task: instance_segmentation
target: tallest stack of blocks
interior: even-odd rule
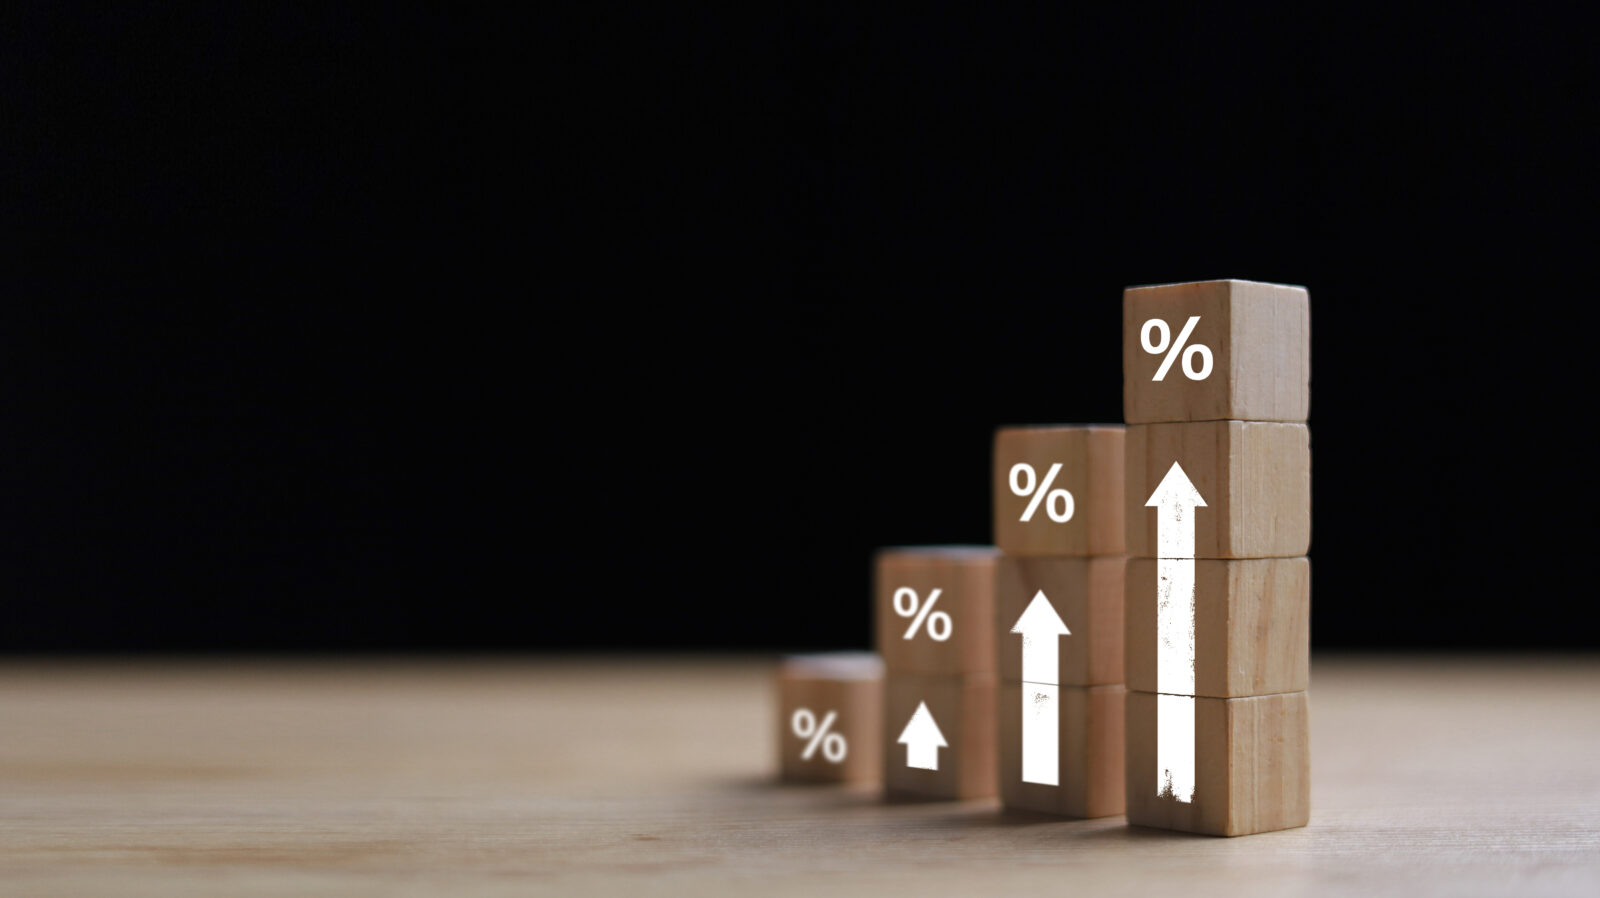
[[[1124,293],[1123,326],[1127,551],[1130,556],[1125,578],[1126,742],[1126,814],[1131,824],[1230,836],[1302,826],[1309,817],[1308,682],[1310,583],[1308,552],[1310,540],[1309,297],[1300,287],[1230,280],[1131,288]]]

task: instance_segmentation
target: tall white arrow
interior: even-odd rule
[[[925,702],[921,702],[897,740],[899,744],[907,745],[907,767],[931,770],[938,770],[938,748],[949,747]]]
[[[1157,587],[1157,793],[1184,802],[1192,802],[1195,782],[1194,732],[1195,656],[1195,533],[1194,508],[1207,506],[1205,501],[1176,461],[1145,505],[1158,508],[1157,533],[1158,580]]]
[[[1022,782],[1059,786],[1059,694],[1058,637],[1071,633],[1041,589],[1036,594],[1010,632],[1022,635]]]

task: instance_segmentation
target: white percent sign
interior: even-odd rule
[[[1033,496],[1019,519],[1023,522],[1030,522],[1041,503],[1045,504],[1047,514],[1052,521],[1063,523],[1070,521],[1075,511],[1075,501],[1070,491],[1064,488],[1050,489],[1063,466],[1060,462],[1052,464],[1040,484],[1035,468],[1026,463],[1019,463],[1011,467],[1009,478],[1011,491],[1019,497]]]
[[[943,591],[935,587],[929,594],[925,603],[920,601],[915,591],[907,586],[897,589],[893,597],[893,607],[896,614],[904,618],[913,618],[912,622],[902,638],[909,641],[926,622],[926,634],[936,641],[943,642],[950,638],[952,630],[952,621],[948,613],[941,611],[931,611]]]
[[[1202,344],[1184,346],[1200,320],[1200,316],[1190,316],[1174,342],[1168,324],[1162,319],[1148,319],[1141,329],[1141,346],[1149,354],[1167,353],[1151,380],[1162,381],[1180,354],[1183,358],[1183,372],[1190,380],[1199,381],[1208,377],[1213,368],[1213,356],[1210,348]],[[1152,331],[1159,333],[1159,337],[1152,339]],[[1201,360],[1198,364],[1193,360],[1197,357]]]
[[[809,741],[802,751],[801,760],[810,760],[816,753],[820,744],[823,757],[831,763],[841,763],[847,755],[847,741],[841,733],[829,732],[837,716],[837,711],[828,711],[819,724],[813,711],[808,708],[798,708],[791,717],[791,730],[795,736]]]

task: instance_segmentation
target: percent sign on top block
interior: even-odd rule
[[[830,763],[842,763],[848,755],[848,743],[843,734],[831,731],[839,713],[835,710],[828,710],[820,722],[811,708],[801,707],[791,715],[791,733],[805,742],[801,752],[801,760],[811,760],[818,752],[819,748],[824,759]]]
[[[912,587],[901,587],[896,589],[893,601],[895,613],[902,618],[910,618],[910,623],[901,638],[907,640],[915,639],[921,633],[938,642],[948,641],[952,632],[952,619],[948,613],[942,611],[934,612],[934,607],[942,593],[937,587],[927,594],[926,599],[920,599]]]
[[[994,565],[998,553],[992,547],[964,546],[888,548],[879,552],[875,561],[875,615],[878,649],[889,671],[898,673],[993,673],[995,666],[993,627]]]
[[[996,546],[1011,556],[1077,556],[1122,554],[1124,543],[1124,428],[1119,425],[1005,427],[996,432],[994,444],[994,531]]]
[[[1124,292],[1123,318],[1124,410],[1127,423],[1224,420],[1305,421],[1309,413],[1310,349],[1309,296],[1305,288],[1238,280],[1223,280],[1130,288]]]

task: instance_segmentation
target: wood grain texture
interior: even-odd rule
[[[780,773],[785,780],[800,782],[878,782],[882,769],[883,672],[880,660],[867,652],[793,656],[784,660],[777,673],[778,709],[777,720]],[[843,760],[831,761],[820,742],[806,758],[806,751],[815,737],[802,737],[796,733],[794,713],[803,709],[809,711],[815,727],[821,728],[829,713],[836,715],[824,732],[842,737],[846,743]]]
[[[395,896],[402,898],[557,895],[837,896],[1023,894],[1283,896],[1337,894],[1396,897],[1600,894],[1600,658],[1516,656],[1335,657],[1319,651],[1313,659],[1312,816],[1307,827],[1231,840],[1128,826],[1122,816],[1081,821],[1002,811],[997,799],[952,803],[885,804],[876,786],[781,785],[777,779],[775,660],[670,658],[116,661],[0,664],[0,894],[34,897]]]
[[[1002,428],[995,433],[993,453],[994,542],[999,549],[1012,556],[1061,556],[1122,555],[1125,543],[1124,474],[1124,427],[1120,425],[1064,425]],[[1035,489],[1041,487],[1053,464],[1063,465],[1048,490],[1067,489],[1075,500],[1072,517],[1064,523],[1050,519],[1047,504],[1041,503],[1028,521],[1020,520],[1034,496],[1016,494],[1011,488],[1010,472],[1017,463],[1033,467]]]
[[[1004,556],[996,562],[996,613],[994,626],[1000,679],[1016,681],[1021,677],[1021,635],[1010,632],[1037,592],[1042,591],[1071,633],[1058,639],[1058,684],[1079,686],[1121,684],[1124,678],[1124,578],[1126,558],[1118,557],[1074,558],[1016,558]]]
[[[883,784],[888,795],[906,799],[960,799],[994,796],[998,782],[997,763],[996,679],[990,674],[957,676],[889,673],[885,688]],[[906,746],[897,741],[920,704],[925,702],[948,746],[938,750],[938,770],[908,767]]]
[[[994,604],[994,566],[999,551],[987,546],[929,546],[880,549],[875,560],[874,607],[877,649],[890,673],[957,674],[994,674],[996,666],[993,626]],[[932,612],[949,615],[952,630],[945,642],[933,639],[928,629],[933,621],[926,618],[908,640],[905,635],[916,618],[898,615],[893,602],[897,589],[912,588],[919,603],[926,602],[936,589],[940,592]]]
[[[1145,504],[1173,465],[1177,461],[1207,504],[1195,509],[1195,554],[1200,558],[1293,557],[1307,554],[1311,540],[1310,433],[1307,425],[1242,421],[1209,422],[1129,426],[1126,441],[1128,551],[1131,556],[1152,557],[1156,550],[1158,510]]]
[[[1057,687],[1058,715],[1059,786],[1023,782],[1021,760],[1023,703],[1031,700],[1029,683],[1000,683],[998,708],[999,728],[999,794],[1006,808],[1081,818],[1123,814],[1125,790],[1124,721],[1124,690],[1122,686]]]
[[[1123,313],[1124,409],[1127,423],[1233,420],[1304,422],[1309,415],[1310,351],[1309,294],[1301,287],[1235,280],[1223,280],[1130,288],[1124,292]],[[1160,382],[1153,379],[1166,354],[1146,352],[1141,341],[1141,329],[1150,318],[1167,322],[1169,343],[1175,343],[1190,316],[1200,317],[1185,346],[1209,346],[1213,356],[1213,371],[1202,381],[1191,381],[1184,373],[1182,358],[1177,359]]]
[[[1130,824],[1211,835],[1236,836],[1304,826],[1310,815],[1310,752],[1308,700],[1305,692],[1231,699],[1194,698],[1195,790],[1191,803],[1158,796],[1156,755],[1157,695],[1129,691],[1126,708],[1126,814]]]
[[[1195,562],[1195,695],[1228,698],[1306,690],[1309,676],[1310,562],[1304,558],[1201,560]],[[1126,574],[1126,682],[1129,690],[1157,692],[1157,559],[1130,559]]]

